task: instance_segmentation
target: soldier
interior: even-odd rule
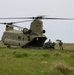
[[[43,49],[48,49],[48,43],[46,42],[45,44],[44,42]]]
[[[55,44],[53,41],[53,44],[49,38],[48,44],[48,48],[51,49],[56,49],[54,48]]]
[[[50,47],[50,46],[52,43],[50,39],[49,40],[49,41],[44,44],[43,47],[45,49],[51,48]]]
[[[53,49],[55,49],[55,47],[56,43],[54,41],[53,43],[52,46],[53,44]]]
[[[48,45],[50,46],[52,43],[50,39],[49,38]]]
[[[63,43],[60,39],[59,44],[60,49],[64,50],[63,49],[63,45],[62,47]]]
[[[55,49],[55,42],[52,43],[50,39],[49,40],[49,41],[44,44],[43,47],[45,49]]]

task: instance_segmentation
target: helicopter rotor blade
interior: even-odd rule
[[[1,19],[34,19],[36,17],[12,17],[10,18],[0,18]]]
[[[33,20],[24,20],[26,21],[21,21],[13,22],[5,23],[7,22],[1,23],[0,24],[8,25],[6,24],[11,25],[16,23],[20,23],[32,21]]]
[[[41,19],[45,19],[56,20],[74,20],[74,18],[43,18]]]
[[[26,21],[22,21],[12,22],[13,24],[18,23],[20,23],[32,21],[33,20],[24,20]]]
[[[41,18],[41,19],[47,15],[40,15],[42,16],[30,17],[17,17],[5,18],[0,18],[1,19],[37,19]]]
[[[10,23],[5,22],[4,23],[0,23],[1,24],[8,25],[12,25],[14,23],[12,22],[8,22]]]
[[[4,24],[5,23],[0,23],[0,24]]]
[[[42,16],[30,17],[16,17],[12,18],[14,17],[10,18],[0,18],[1,19],[44,19],[57,20],[74,20],[74,18],[50,18],[44,17],[47,15],[42,15]],[[16,23],[20,23],[18,22],[13,22]],[[21,20],[20,22],[22,22]],[[24,21],[23,20],[23,22],[24,22]]]
[[[4,25],[8,24],[12,24],[10,23],[3,22],[5,23],[0,23],[0,24],[4,24]]]

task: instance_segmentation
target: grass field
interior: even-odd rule
[[[5,48],[5,47],[1,42],[0,47],[0,75],[74,75],[74,44],[64,44],[63,47],[64,45],[64,50],[60,50],[58,46],[59,45],[56,45],[56,49],[54,50],[46,50],[42,49],[30,48],[29,49],[27,48],[23,49],[15,47],[9,48]]]

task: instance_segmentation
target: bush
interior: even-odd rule
[[[71,74],[69,73],[73,72],[73,69],[65,64],[66,63],[60,63],[62,62],[59,63],[56,65],[55,66],[56,69],[62,73],[64,73],[66,75]]]

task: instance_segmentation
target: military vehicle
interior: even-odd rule
[[[21,21],[15,22],[5,23],[7,22],[1,23],[0,24],[2,24],[6,25],[6,30],[3,34],[2,38],[2,42],[8,47],[13,46],[18,46],[23,48],[24,47],[42,47],[44,43],[47,38],[44,34],[45,32],[45,30],[43,30],[43,22],[40,20],[43,19],[58,20],[74,20],[73,18],[46,18],[43,16],[39,16],[35,17],[28,17],[24,18],[26,17],[16,18],[0,18],[1,19],[33,19],[33,21],[32,21],[29,29],[27,28],[23,28],[19,26],[13,24],[17,23],[26,22],[31,20]],[[21,32],[20,30],[15,30],[14,27],[22,28]]]

